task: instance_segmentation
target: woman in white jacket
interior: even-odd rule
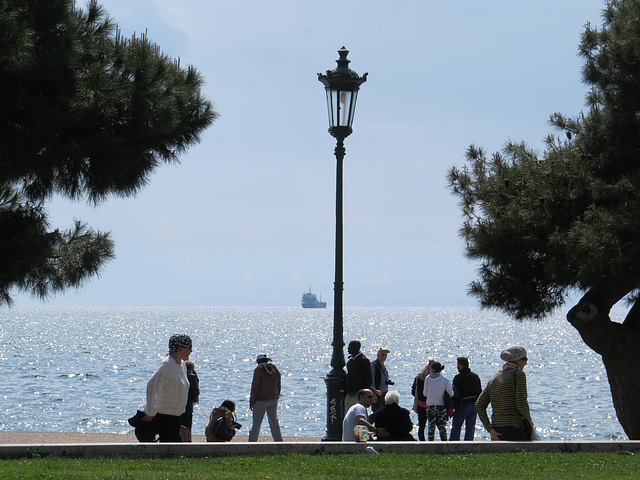
[[[147,401],[144,409],[145,415],[141,420],[151,422],[155,417],[156,430],[159,436],[158,442],[182,442],[180,431],[180,416],[184,413],[188,395],[189,385],[185,363],[192,351],[192,340],[187,334],[174,334],[169,341],[169,354],[158,366],[147,385]]]
[[[446,427],[448,420],[447,409],[445,405],[444,396],[446,391],[452,398],[454,393],[451,382],[440,373],[445,367],[439,362],[433,362],[431,365],[431,373],[425,379],[423,392],[426,399],[426,412],[428,424],[428,441],[434,441],[435,437],[435,428],[438,427],[441,441],[447,441],[447,436]]]

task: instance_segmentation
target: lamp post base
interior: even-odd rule
[[[342,441],[342,422],[344,418],[344,402],[346,386],[346,374],[344,369],[337,369],[333,368],[325,378],[325,382],[327,386],[327,427],[326,436],[322,438],[322,441]]]

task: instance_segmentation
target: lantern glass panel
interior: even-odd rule
[[[327,102],[327,106],[329,126],[332,127],[335,125],[334,116],[334,110],[333,105],[334,103],[332,99],[333,97],[333,91],[327,88],[326,90]]]
[[[346,126],[352,127],[355,113],[355,109],[358,91],[343,92],[347,94],[347,102],[346,106],[348,111],[346,118]]]
[[[327,96],[329,120],[330,127],[351,127],[353,121],[355,110],[355,104],[357,97],[357,91],[338,90],[327,89]]]
[[[353,92],[347,91],[338,91],[336,96],[338,112],[337,113],[338,122],[338,126],[351,126],[350,118],[351,120],[351,101]]]

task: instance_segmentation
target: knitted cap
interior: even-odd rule
[[[519,345],[516,345],[505,348],[501,353],[500,357],[503,361],[512,362],[522,359],[527,357],[527,353],[525,348]]]

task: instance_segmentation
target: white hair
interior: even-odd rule
[[[400,400],[400,395],[398,391],[389,391],[385,397],[385,405],[388,405],[394,403],[398,405]]]

